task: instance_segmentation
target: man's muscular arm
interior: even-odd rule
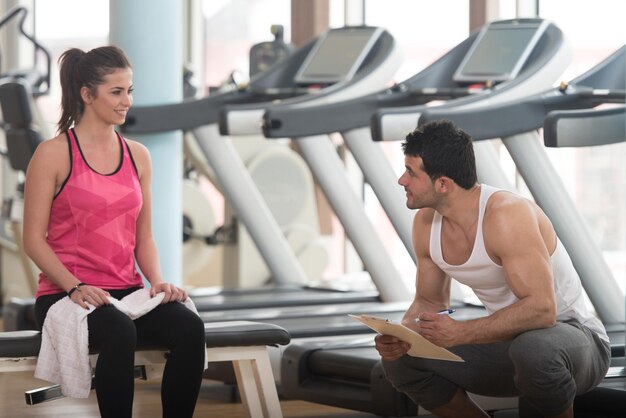
[[[415,319],[423,312],[436,312],[448,306],[450,297],[450,278],[434,264],[430,258],[429,246],[430,238],[430,228],[434,211],[430,209],[421,209],[414,218],[412,237],[418,263],[418,270],[416,276],[416,292],[415,297],[405,314],[402,321],[411,328],[416,329]],[[384,361],[392,361],[402,357],[410,348],[409,344],[389,335],[379,335],[375,338],[376,348]]]
[[[500,193],[490,200],[483,224],[485,244],[488,252],[495,262],[502,265],[507,283],[519,300],[513,304],[486,317],[462,322],[456,321],[445,315],[422,314],[420,324],[420,333],[435,344],[446,347],[465,344],[495,342],[509,340],[523,332],[530,330],[549,327],[556,323],[556,306],[550,262],[550,252],[554,249],[555,238],[554,231],[544,214],[532,203],[524,199],[505,193]]]
[[[413,244],[416,254],[418,269],[416,277],[416,291],[414,300],[403,317],[403,322],[410,323],[417,319],[418,315],[423,312],[437,312],[448,307],[450,298],[450,279],[432,260],[430,254],[430,233],[434,212],[432,209],[421,209],[415,216],[413,227]]]

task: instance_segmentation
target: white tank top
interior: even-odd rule
[[[482,227],[486,204],[491,195],[501,190],[481,183],[479,214],[475,242],[471,253],[467,261],[459,265],[453,265],[446,263],[443,257],[441,246],[441,235],[442,217],[439,213],[435,212],[431,228],[430,243],[430,251],[433,262],[449,276],[471,288],[490,314],[495,312],[519,300],[514,294],[506,282],[503,268],[492,260],[487,253],[484,243]],[[593,313],[585,300],[580,279],[563,245],[558,238],[556,248],[551,258],[557,307],[557,321],[564,322],[573,319],[588,327],[599,335],[604,341],[610,341],[600,320]]]

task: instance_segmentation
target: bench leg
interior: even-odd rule
[[[266,346],[253,346],[249,347],[207,348],[207,361],[232,361],[233,363],[242,400],[250,418],[283,418],[267,350]]]
[[[258,381],[258,373],[253,364],[254,360],[235,360],[233,364],[237,380],[242,403],[248,414],[248,418],[262,418],[267,417],[266,409],[257,383]]]

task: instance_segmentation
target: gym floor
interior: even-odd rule
[[[92,392],[88,399],[76,399],[64,398],[32,406],[25,405],[24,396],[24,391],[49,385],[50,383],[33,378],[31,372],[0,374],[0,418],[57,417],[62,418],[99,418],[95,392]],[[205,380],[202,387],[194,416],[199,417],[233,418],[248,417],[241,403],[237,401],[232,402],[232,387],[218,382]],[[300,401],[282,401],[281,406],[284,418],[372,418],[372,415]],[[160,397],[160,380],[145,381],[136,380],[133,418],[152,418],[161,416]]]
[[[24,391],[49,386],[51,383],[34,378],[32,371],[13,373],[0,373],[0,418],[99,418],[96,396],[93,390],[88,399],[79,399],[65,398],[30,406],[25,403]],[[216,381],[204,380],[200,393],[194,416],[199,417],[234,418],[247,417],[244,407],[238,400],[233,401],[233,387]],[[373,415],[301,401],[283,400],[281,406],[284,418],[373,418]],[[161,416],[160,395],[160,380],[156,379],[147,381],[135,380],[134,418],[153,418]],[[3,328],[2,319],[0,314],[0,332]]]

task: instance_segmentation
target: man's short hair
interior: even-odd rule
[[[421,157],[423,164],[423,168],[432,180],[445,176],[451,179],[462,188],[469,189],[477,183],[477,179],[475,159],[471,137],[449,120],[436,120],[420,126],[406,136],[406,140],[402,144],[403,151],[406,156]]]

